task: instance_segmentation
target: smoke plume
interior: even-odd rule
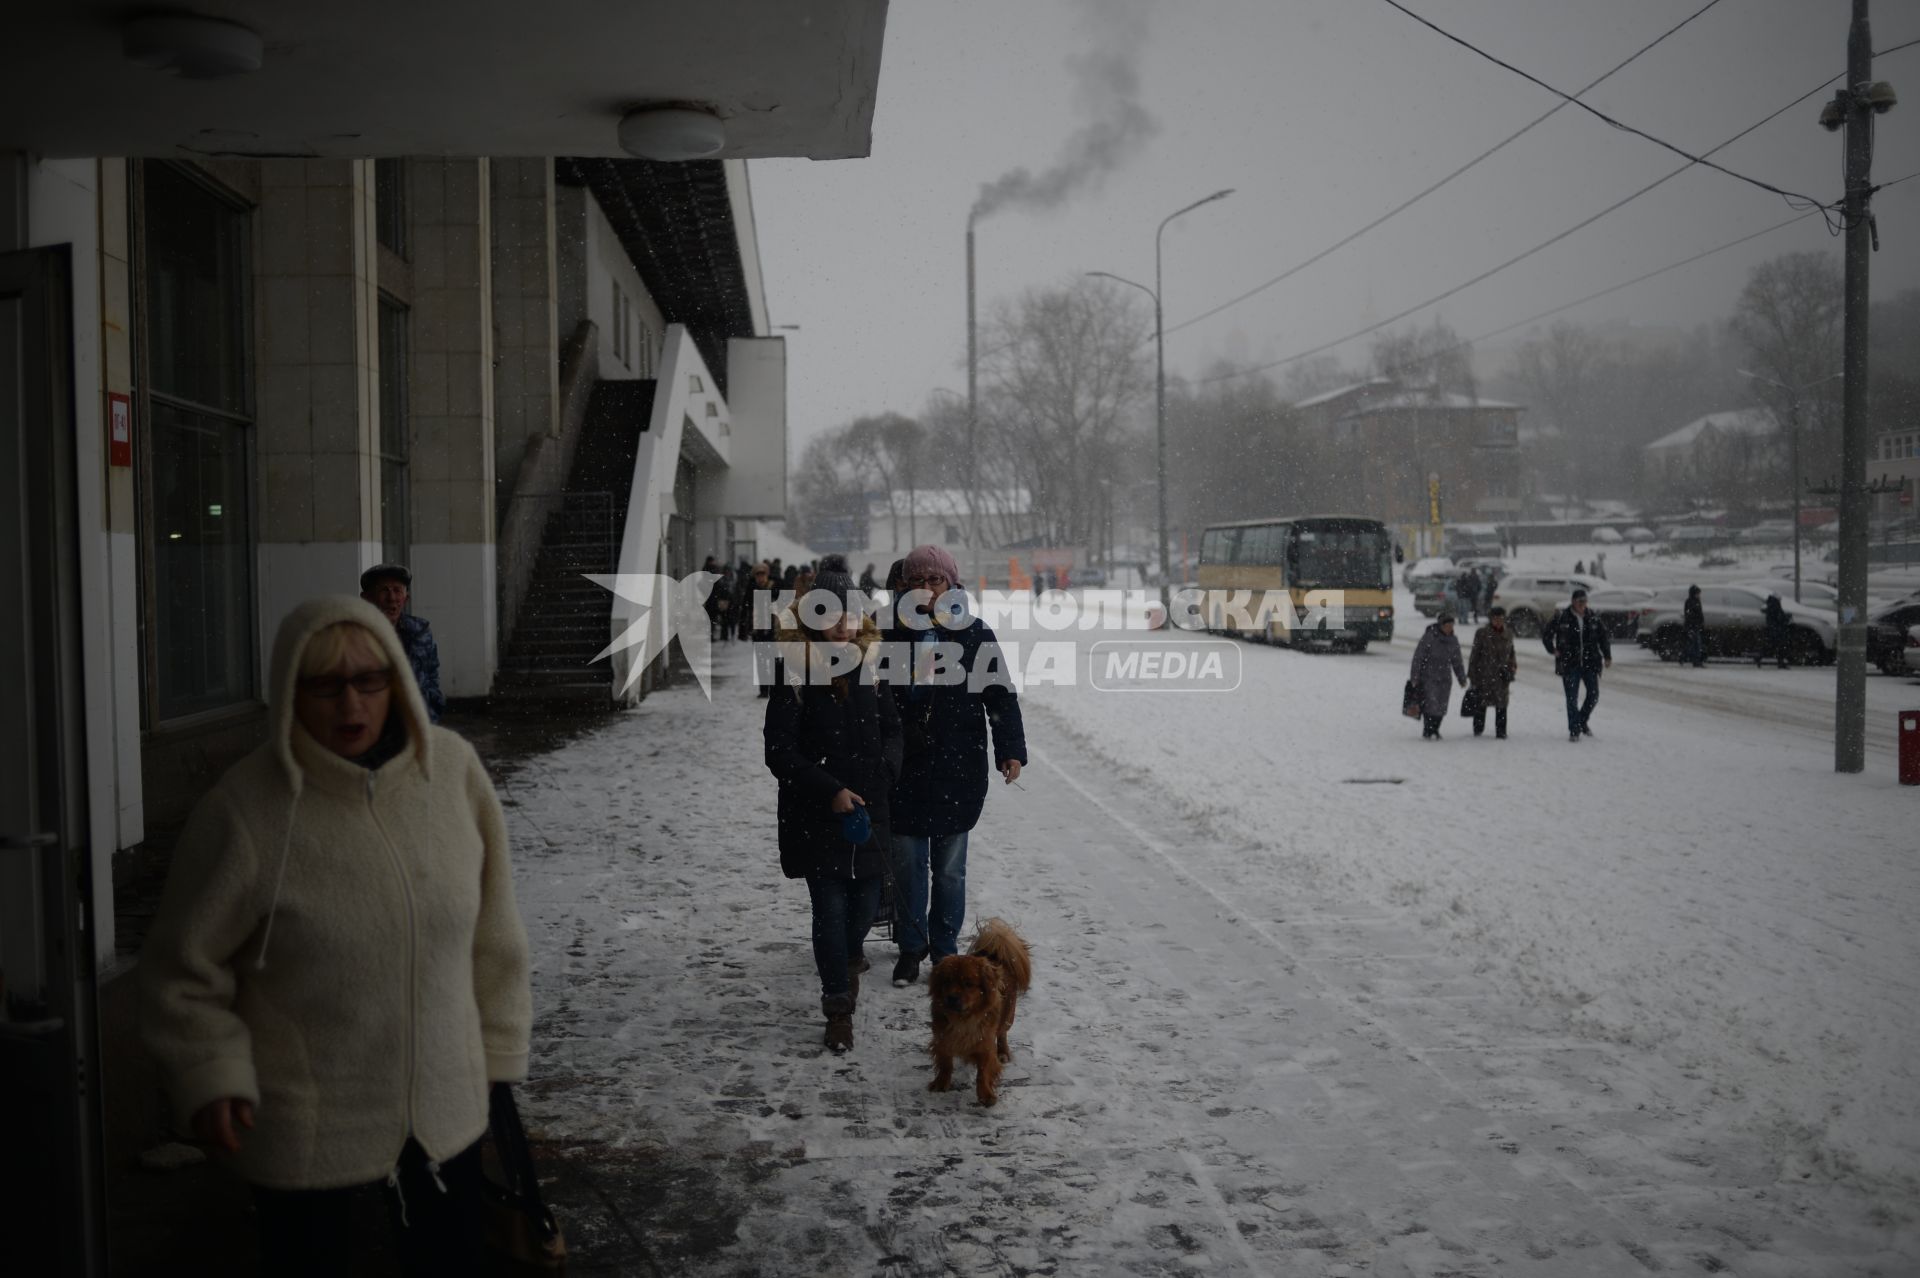
[[[1140,151],[1159,126],[1139,100],[1138,57],[1145,43],[1147,25],[1144,5],[1135,0],[1124,3],[1096,3],[1090,0],[1082,6],[1083,23],[1091,32],[1091,49],[1066,61],[1075,85],[1075,105],[1086,122],[1069,138],[1058,161],[1038,175],[1021,166],[984,185],[969,217],[970,224],[1005,208],[1048,210],[1083,190],[1093,189]]]

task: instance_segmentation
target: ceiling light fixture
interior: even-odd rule
[[[123,52],[136,63],[191,79],[218,79],[259,71],[264,53],[262,37],[250,29],[228,21],[188,14],[164,14],[135,18],[124,27]]]
[[[682,107],[644,107],[628,112],[620,121],[617,140],[623,150],[639,158],[660,161],[682,161],[711,158],[724,148],[726,140],[724,122],[710,112]]]

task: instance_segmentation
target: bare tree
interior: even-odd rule
[[[892,529],[893,550],[902,551],[898,537],[901,493],[908,505],[909,528],[912,528],[912,509],[917,489],[920,459],[925,432],[919,423],[896,413],[884,413],[857,419],[843,430],[842,441],[857,466],[863,467],[875,487],[884,493]]]
[[[1003,453],[1030,494],[1039,529],[1060,545],[1090,542],[1101,510],[1101,480],[1112,480],[1118,440],[1129,414],[1150,391],[1150,372],[1139,351],[1151,324],[1142,307],[1110,281],[1079,278],[1060,288],[1029,290],[1013,303],[999,306],[981,334],[985,448]]]
[[[1757,401],[1771,408],[1787,430],[1795,432],[1803,465],[1838,456],[1838,380],[1829,380],[1840,371],[1844,283],[1839,261],[1831,254],[1804,252],[1775,257],[1753,269],[1730,322],[1734,335],[1745,346],[1751,372],[1758,375],[1749,391]]]
[[[1477,399],[1477,383],[1472,364],[1472,345],[1462,340],[1444,319],[1436,317],[1428,327],[1410,326],[1404,329],[1383,331],[1372,342],[1372,364],[1375,375],[1395,380],[1410,392],[1426,394],[1436,399],[1451,392]]]
[[[844,427],[813,438],[806,446],[794,475],[794,498],[790,529],[796,539],[821,550],[842,549],[863,545],[867,539],[868,487],[871,472],[866,458],[848,443],[848,428]]]

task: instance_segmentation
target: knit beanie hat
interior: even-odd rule
[[[945,578],[951,587],[961,587],[962,579],[957,563],[949,552],[940,546],[929,544],[916,547],[906,556],[904,571],[905,579],[910,582],[917,577],[935,573]]]

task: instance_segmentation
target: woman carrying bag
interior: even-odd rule
[[[356,1188],[383,1183],[398,1255],[408,1275],[471,1274],[483,1267],[485,1200],[478,1144],[488,1126],[490,1085],[526,1076],[530,1015],[527,942],[514,900],[507,839],[498,798],[474,750],[453,731],[432,726],[394,629],[369,603],[344,595],[306,601],[281,623],[272,658],[267,741],[226,773],[195,809],[176,850],[163,900],[139,965],[143,1033],[176,1107],[198,1137],[254,1188],[266,1274],[343,1276],[353,1271],[352,1202]]]
[[[800,595],[792,611],[798,628],[782,636],[786,649],[803,646],[804,658],[786,663],[788,678],[772,691],[764,726],[765,761],[778,780],[778,843],[783,873],[806,881],[812,909],[812,942],[826,1026],[824,1044],[836,1054],[850,1050],[858,986],[857,963],[882,896],[890,824],[888,794],[901,769],[900,727],[892,696],[874,683],[863,656],[879,636],[875,621],[848,608],[853,581],[841,562],[829,561],[814,579],[815,603],[832,603],[818,628],[808,625],[809,599]]]

